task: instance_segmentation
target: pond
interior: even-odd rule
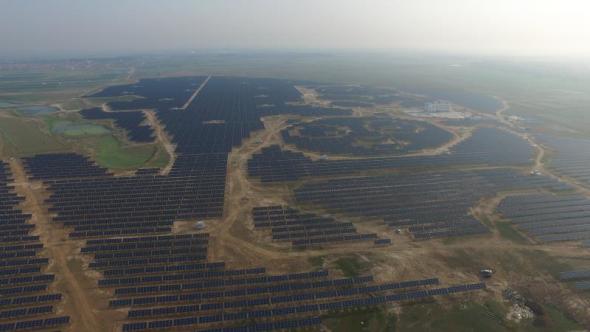
[[[52,132],[66,136],[74,137],[85,136],[89,136],[102,135],[110,133],[110,130],[104,126],[91,124],[79,123],[64,120],[62,121],[58,121],[54,123],[51,128]]]
[[[48,106],[38,105],[35,105],[31,106],[19,107],[18,110],[21,113],[27,116],[33,116],[44,115],[56,112],[58,111],[58,109],[54,107]]]

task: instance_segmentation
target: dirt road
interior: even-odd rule
[[[181,108],[182,110],[186,110],[193,101],[197,96],[202,89],[203,89],[210,79],[211,77],[211,75],[209,75],[191,96],[188,100]]]
[[[148,122],[153,129],[156,134],[157,139],[164,148],[169,155],[169,159],[168,163],[165,167],[160,170],[160,175],[168,175],[174,164],[176,159],[175,146],[172,142],[167,133],[163,128],[159,121],[155,115],[154,111],[146,110],[145,109],[144,113]]]

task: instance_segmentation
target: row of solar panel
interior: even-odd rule
[[[237,327],[229,327],[209,329],[199,331],[206,332],[254,332],[261,331],[284,330],[289,330],[306,329],[320,324],[322,320],[318,317],[308,318],[289,320],[283,320],[274,322],[258,323]],[[144,322],[136,323],[130,323],[125,325],[123,331],[133,331],[137,330],[161,328],[175,326],[175,323],[181,324],[182,321],[174,322],[171,326],[169,322],[154,322],[153,324]]]
[[[118,236],[130,234],[137,234],[160,233],[166,233],[170,231],[172,227],[149,227],[143,228],[118,229],[103,231],[93,231],[71,232],[68,237],[75,238],[97,237],[114,236]]]
[[[317,238],[312,238],[301,240],[295,240],[292,242],[293,246],[299,247],[303,247],[323,244],[332,242],[351,241],[369,240],[373,240],[377,238],[377,234],[353,234],[355,235],[333,236],[329,236]]]
[[[88,267],[92,268],[101,269],[117,267],[125,267],[150,265],[161,264],[171,264],[176,263],[191,262],[203,260],[207,258],[205,255],[200,256],[196,255],[187,255],[189,256],[167,257],[152,258],[144,259],[122,260],[116,260],[95,262],[91,262]]]
[[[0,268],[17,266],[34,265],[44,265],[48,263],[48,258],[25,258],[27,259],[22,259],[6,260],[0,261]]]
[[[439,283],[437,279],[427,279],[429,280],[413,281],[402,283],[393,283],[378,285],[357,287],[335,290],[318,291],[311,293],[302,293],[291,295],[283,295],[260,298],[240,300],[228,302],[217,302],[186,305],[175,307],[162,307],[158,308],[129,310],[129,318],[146,317],[173,314],[180,314],[190,312],[217,310],[240,308],[246,307],[249,308],[262,305],[272,305],[295,302],[312,301],[319,303],[323,300],[329,298],[348,297],[360,295],[366,295],[378,292],[393,290],[410,287],[430,285]],[[352,281],[342,285],[353,285]],[[273,313],[277,310],[281,309],[273,309]]]
[[[7,323],[0,323],[0,331],[21,331],[39,329],[49,329],[56,328],[68,324],[70,320],[69,316],[62,316],[60,317],[55,317],[49,318]]]
[[[136,325],[125,324],[123,330],[128,331],[147,329],[154,329],[166,327],[187,326],[201,324],[206,324],[227,321],[281,317],[285,315],[315,313],[322,311],[338,311],[356,307],[373,306],[389,302],[394,302],[419,299],[432,296],[445,295],[461,292],[479,290],[485,288],[485,284],[470,284],[458,286],[429,290],[411,292],[389,295],[358,299],[338,301],[329,303],[315,304],[292,307],[286,307],[279,309],[270,309],[240,312],[236,313],[224,313],[206,316],[183,318],[137,323],[131,323]]]
[[[162,273],[171,273],[184,271],[203,270],[217,270],[225,268],[225,262],[214,262],[212,263],[200,263],[182,264],[172,265],[152,266],[148,266],[136,268],[122,269],[118,269],[106,270],[102,272],[104,277],[111,277],[127,275],[147,274]]]
[[[99,239],[87,240],[87,245],[89,246],[103,244],[128,243],[141,242],[167,241],[177,240],[196,239],[201,239],[210,237],[208,233],[193,233],[191,234],[168,235],[135,237],[113,238]]]
[[[206,254],[207,250],[206,244],[188,244],[190,245],[167,248],[162,248],[150,250],[140,249],[136,250],[116,251],[103,251],[94,253],[95,260],[103,260],[127,258],[137,258],[149,256],[151,257],[158,256],[172,256],[195,253],[196,254]]]
[[[185,240],[163,241],[155,242],[151,241],[147,242],[136,242],[104,245],[94,246],[87,246],[81,249],[81,253],[88,253],[118,251],[125,251],[145,249],[166,247],[171,248],[191,246],[206,245],[209,241],[205,238],[201,239],[189,239]]]
[[[296,277],[290,277],[286,275],[270,276],[265,275],[257,277],[232,279],[208,279],[203,281],[184,284],[169,284],[157,286],[149,286],[122,288],[115,289],[115,295],[127,295],[149,293],[180,291],[184,290],[189,291],[197,289],[213,289],[221,287],[241,286],[262,284],[287,280],[296,280],[308,278],[319,278],[327,276],[327,271],[320,271],[318,272],[312,272]]]
[[[0,247],[0,252],[16,251],[25,250],[36,250],[44,248],[42,243],[35,243],[33,244],[21,244],[8,246],[4,246]]]
[[[52,304],[47,306],[43,306],[24,308],[13,309],[0,311],[0,319],[10,319],[21,318],[27,316],[32,316],[44,314],[48,314],[53,312],[53,308]]]
[[[6,286],[23,284],[36,283],[42,283],[54,281],[55,277],[53,274],[39,274],[41,275],[24,276],[12,277],[10,278],[0,279],[0,287],[4,287]]]
[[[3,308],[14,306],[18,306],[39,304],[44,303],[57,302],[62,299],[62,294],[45,294],[43,295],[37,295],[21,297],[4,298],[0,299],[0,306]]]
[[[156,304],[161,304],[190,301],[191,302],[200,301],[208,299],[230,298],[247,296],[267,293],[272,294],[283,292],[298,291],[303,290],[344,286],[348,286],[370,282],[374,279],[372,276],[359,277],[342,279],[333,279],[311,282],[284,283],[246,288],[241,287],[235,289],[182,294],[174,294],[158,296],[141,297],[111,300],[110,307],[135,306],[140,306]],[[402,287],[410,287],[414,285],[406,284]],[[434,284],[436,283],[433,278],[430,282]]]
[[[99,286],[111,286],[134,285],[153,283],[162,283],[178,281],[204,279],[217,278],[247,275],[265,273],[265,268],[255,268],[257,269],[239,270],[212,270],[204,272],[198,272],[179,274],[153,275],[123,278],[117,278],[103,279],[98,282]]]

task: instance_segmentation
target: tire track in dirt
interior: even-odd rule
[[[160,170],[160,175],[168,175],[176,160],[175,146],[172,142],[167,133],[155,115],[154,111],[148,110],[144,110],[144,113],[148,122],[153,129],[156,134],[157,139],[164,148],[170,157],[168,163],[165,167]]]

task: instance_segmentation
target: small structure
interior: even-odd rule
[[[489,268],[485,268],[480,270],[480,276],[483,278],[491,278],[494,272],[493,270]]]
[[[320,156],[319,159],[320,160],[327,160],[328,158],[328,156],[324,154]]]
[[[378,239],[374,240],[374,244],[378,246],[382,246],[391,245],[392,242],[391,239],[385,238],[381,239]]]
[[[431,102],[425,103],[424,110],[427,112],[432,113],[447,112],[451,112],[452,110],[450,103],[443,101],[438,100],[438,101]]]
[[[195,225],[195,228],[198,230],[203,230],[205,227],[206,226],[204,221],[197,221]]]
[[[531,171],[530,174],[530,175],[534,176],[538,176],[543,174],[537,169],[535,169]]]

